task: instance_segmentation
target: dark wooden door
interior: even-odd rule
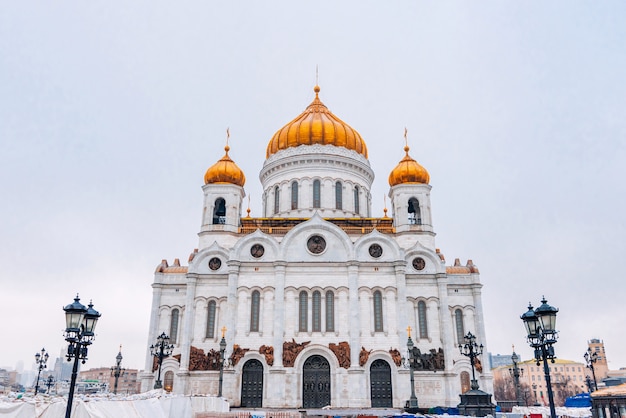
[[[321,408],[331,404],[331,393],[330,370],[330,366],[327,360],[323,356],[315,355],[308,358],[305,362],[303,368],[303,408]]]
[[[390,365],[385,361],[380,359],[374,361],[370,367],[371,397],[371,407],[393,407],[393,400],[391,378],[391,370]]]
[[[263,366],[261,362],[253,359],[246,362],[243,367],[242,376],[241,405],[243,407],[248,407],[257,408],[262,407],[263,393]]]

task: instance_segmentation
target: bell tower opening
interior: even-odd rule
[[[422,223],[421,212],[419,202],[416,198],[410,198],[408,205],[408,224],[421,225]]]
[[[222,198],[217,198],[215,202],[213,214],[213,224],[222,224],[222,225],[226,223],[226,201]]]

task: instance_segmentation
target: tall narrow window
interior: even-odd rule
[[[255,290],[252,294],[251,299],[251,307],[250,328],[250,332],[259,332],[259,325],[260,303],[260,292]]]
[[[464,393],[470,390],[470,376],[468,372],[464,371],[460,373],[461,387],[461,393]]]
[[[297,182],[293,182],[291,188],[291,209],[297,209],[298,207],[298,184]]]
[[[336,209],[342,209],[342,204],[343,190],[342,183],[338,181],[337,181],[335,185],[335,191]]]
[[[359,188],[360,187],[356,186],[354,188],[354,211],[356,214],[360,214],[359,195]]]
[[[418,301],[418,316],[419,334],[419,338],[424,338],[424,339],[428,338],[427,320],[426,313],[426,305],[424,301]]]
[[[382,295],[380,291],[375,291],[373,295],[374,320],[375,332],[383,332],[383,318],[382,299]]]
[[[325,314],[326,320],[326,332],[335,332],[334,323],[334,293],[331,291],[326,291],[326,297],[325,304],[326,310]]]
[[[410,198],[408,206],[408,220],[409,224],[414,224],[421,225],[422,223],[420,206],[418,200],[415,198]]]
[[[225,201],[222,197],[215,200],[213,216],[213,224],[226,224],[226,208]]]
[[[321,203],[320,182],[319,180],[314,180],[313,185],[313,207],[315,208],[319,208],[321,207]]]
[[[464,340],[464,336],[465,334],[464,330],[463,317],[463,313],[461,309],[456,309],[454,313],[456,330],[457,336],[457,340],[458,344],[462,344]]]
[[[179,320],[179,310],[174,308],[171,312],[170,330],[169,334],[170,338],[171,343],[176,343],[177,339],[178,326]]]
[[[312,316],[313,314],[312,321],[312,332],[321,332],[321,293],[318,291],[314,291],[312,297]]]
[[[206,334],[206,338],[214,338],[215,334],[215,326],[216,306],[216,302],[211,300],[208,304],[207,313],[207,321]]]
[[[307,292],[303,291],[299,293],[299,332],[306,332],[308,329],[308,296]]]
[[[280,209],[280,190],[278,186],[276,186],[274,190],[274,214],[278,214]]]
[[[163,384],[165,392],[172,392],[173,388],[174,379],[174,375],[173,371],[167,371],[164,376],[164,380]]]

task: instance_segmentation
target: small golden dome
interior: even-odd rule
[[[266,159],[281,150],[302,145],[312,145],[316,144],[337,146],[353,150],[361,154],[367,159],[368,153],[366,145],[359,133],[337,117],[320,101],[319,96],[320,87],[316,85],[314,89],[315,99],[300,115],[276,132],[268,144],[266,152]]]
[[[391,172],[388,180],[391,187],[399,184],[410,183],[428,184],[430,179],[428,171],[408,155],[409,148],[407,144],[404,148],[406,155]]]
[[[243,187],[245,183],[245,176],[243,172],[234,162],[229,156],[228,152],[230,148],[227,144],[224,149],[226,154],[206,171],[204,178],[205,184],[216,183],[228,183],[237,185]]]

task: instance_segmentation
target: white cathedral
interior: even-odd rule
[[[334,115],[319,99],[319,86],[314,87],[315,99],[301,114],[276,132],[269,142],[260,178],[263,187],[262,218],[243,215],[245,175],[225,151],[225,155],[205,172],[203,188],[204,198],[198,248],[191,253],[187,266],[163,260],[155,272],[148,344],[153,344],[162,332],[168,334],[174,353],[163,361],[160,373],[165,389],[174,393],[218,395],[219,387],[231,406],[279,408],[362,407],[403,407],[411,394],[407,344],[410,337],[420,360],[414,371],[414,389],[420,407],[457,406],[460,394],[470,389],[471,362],[458,351],[464,335],[470,331],[486,347],[479,272],[470,259],[464,266],[457,260],[449,267],[436,245],[431,211],[429,173],[409,155],[409,150],[389,175],[391,216],[372,217],[370,191],[374,178],[365,142],[357,131]],[[151,390],[159,372],[154,358],[148,353],[142,378],[142,391]],[[492,390],[492,376],[478,366],[476,376],[483,390]],[[220,341],[226,342],[225,359],[220,373]]]

